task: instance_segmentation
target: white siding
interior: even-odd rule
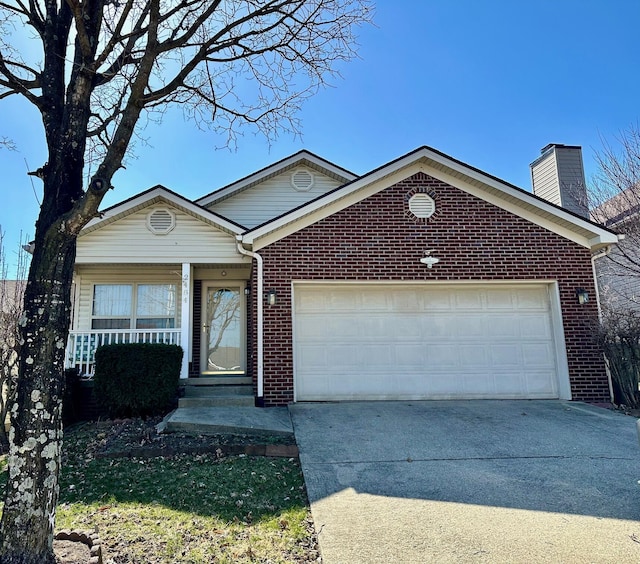
[[[532,169],[533,193],[538,196],[556,205],[562,205],[558,182],[556,155],[555,151],[552,151],[541,161],[536,164]]]
[[[79,290],[79,300],[76,319],[74,319],[74,330],[82,331],[91,330],[91,323],[93,296],[93,288],[95,284],[129,284],[140,283],[175,284],[179,293],[181,289],[180,267],[178,265],[175,270],[169,266],[147,268],[141,267],[114,266],[104,267],[81,267],[77,269],[77,275],[80,279]],[[180,326],[181,306],[181,300],[177,297],[176,326]]]
[[[252,228],[310,201],[340,186],[339,182],[310,168],[299,167],[269,179],[257,185],[240,192],[229,198],[207,207],[212,211],[236,222],[248,228]],[[314,183],[310,190],[303,192],[295,190],[291,183],[291,177],[293,173],[300,170],[306,170],[314,174]]]
[[[247,260],[237,252],[235,237],[180,210],[162,204],[150,206],[94,231],[79,237],[78,242],[76,264],[99,263],[135,263],[140,264],[161,263],[243,263]],[[150,212],[160,208],[170,209],[175,213],[176,219],[175,229],[164,235],[155,235],[147,229],[147,217]]]

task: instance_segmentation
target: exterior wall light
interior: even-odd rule
[[[576,291],[576,295],[578,299],[578,303],[581,305],[588,303],[589,299],[589,295],[587,291],[585,289],[581,288],[577,288]]]
[[[434,250],[428,250],[424,252],[425,256],[419,260],[421,263],[426,265],[428,269],[431,269],[436,263],[440,262],[440,258],[432,257],[431,254]]]
[[[277,294],[275,290],[269,290],[267,294],[267,303],[270,305],[275,305],[277,302]]]

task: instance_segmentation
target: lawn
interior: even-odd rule
[[[220,451],[207,454],[180,454],[170,457],[140,458],[103,458],[95,456],[98,448],[108,440],[109,427],[86,424],[66,432],[56,529],[98,530],[107,562],[122,563],[301,562],[316,561],[318,554],[301,470],[297,459],[221,455]]]

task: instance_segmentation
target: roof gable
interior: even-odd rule
[[[315,171],[341,184],[354,180],[358,176],[306,150],[302,150],[296,153],[209,194],[197,199],[194,203],[208,208],[243,191],[253,187],[285,172],[300,167],[305,167]]]
[[[104,210],[99,217],[92,220],[81,231],[80,236],[86,235],[113,223],[141,210],[164,202],[182,211],[187,214],[229,234],[235,236],[243,232],[246,228],[232,221],[196,204],[174,192],[162,186],[158,185],[129,199]]]
[[[550,203],[528,192],[431,148],[425,146],[419,148],[348,183],[310,202],[246,232],[242,240],[256,251],[271,243],[368,197],[419,172],[425,173],[528,220],[540,226],[593,250],[617,242],[617,236],[609,230]]]
[[[220,263],[243,264],[249,260],[237,251],[237,238],[242,228],[201,208],[161,187],[157,187],[107,211],[104,217],[81,233],[77,243],[76,264],[112,264],[116,263],[143,264],[174,264],[179,263],[208,264],[214,255]]]

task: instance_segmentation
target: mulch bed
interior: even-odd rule
[[[106,420],[79,424],[69,429],[70,433],[77,429],[83,431],[94,430],[96,438],[92,447],[92,454],[97,458],[139,458],[168,457],[180,454],[197,454],[214,453],[220,456],[224,456],[244,454],[249,456],[298,457],[298,449],[293,436],[274,436],[239,434],[190,435],[182,433],[157,433],[156,426],[161,422],[162,418],[149,418],[145,420],[140,419]]]

